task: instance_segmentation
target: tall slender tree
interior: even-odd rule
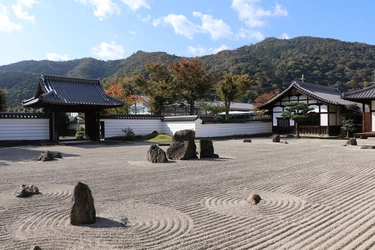
[[[217,95],[219,96],[224,103],[225,113],[225,119],[228,120],[229,118],[229,114],[230,106],[231,102],[236,101],[248,94],[250,86],[251,86],[251,82],[247,74],[241,75],[235,75],[231,73],[228,73],[224,75],[222,80],[218,84],[216,90]]]
[[[186,100],[190,107],[189,113],[194,115],[195,107],[195,102],[205,97],[208,92],[212,87],[216,79],[215,75],[210,73],[206,70],[206,66],[200,63],[200,59],[196,57],[191,59],[183,58],[175,63],[170,63],[169,67],[172,73],[175,86],[178,91],[179,96],[183,99]]]

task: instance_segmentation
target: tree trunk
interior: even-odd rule
[[[191,103],[190,101],[190,115],[194,115],[194,111],[195,107],[194,102],[193,100]]]
[[[296,138],[300,138],[300,134],[299,131],[300,133],[299,128],[298,122],[295,122],[296,136]]]

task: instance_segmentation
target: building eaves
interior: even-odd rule
[[[315,84],[305,82],[297,81],[293,81],[291,85],[280,94],[261,106],[260,109],[266,109],[271,107],[274,103],[283,98],[290,92],[293,88],[297,90],[301,93],[311,98],[326,104],[337,105],[344,105],[351,104],[352,102],[341,99],[341,93],[339,90],[332,88]]]
[[[353,99],[354,100],[358,100],[363,99],[363,100],[367,99],[371,99],[371,100],[375,99],[375,85],[372,85],[372,86],[359,90],[348,92],[343,92],[341,97],[344,99],[349,100]]]

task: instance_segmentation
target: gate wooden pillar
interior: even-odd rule
[[[85,112],[85,137],[93,141],[100,141],[100,112],[98,111],[91,111],[89,112]]]

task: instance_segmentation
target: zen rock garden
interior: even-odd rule
[[[180,130],[175,133],[173,138],[173,142],[169,146],[166,152],[156,145],[152,145],[149,149],[147,153],[147,161],[154,163],[163,163],[168,162],[168,159],[175,160],[182,160],[197,159],[198,157],[197,148],[195,142],[195,132],[192,130]],[[208,139],[201,139],[199,142],[199,158],[219,158],[219,155],[214,153],[214,149],[212,140]]]

